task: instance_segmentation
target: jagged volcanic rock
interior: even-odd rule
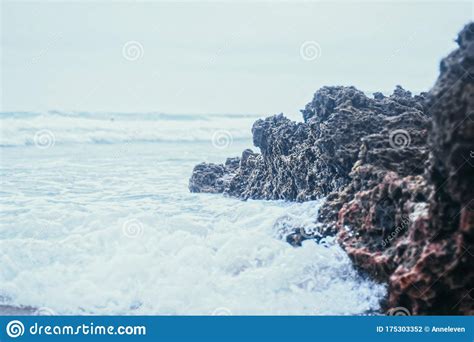
[[[296,123],[280,115],[257,121],[252,128],[254,145],[260,149],[261,154],[249,150],[225,165],[201,164],[195,167],[190,182],[190,190],[194,192],[221,192],[241,198],[281,199],[302,201],[327,196],[317,218],[319,229],[318,236],[309,236],[297,228],[286,240],[297,247],[303,240],[336,233],[338,241],[359,268],[375,278],[390,284],[386,308],[405,307],[413,314],[474,314],[474,152],[474,23],[469,23],[457,38],[459,47],[441,62],[439,79],[429,93],[413,96],[399,86],[389,98],[378,92],[371,99],[353,87],[325,87],[316,92],[313,99],[302,111],[304,122]]]
[[[353,180],[328,206],[333,209],[330,219],[334,219],[336,211],[338,218],[338,240],[357,266],[379,279],[389,283],[388,307],[405,307],[415,314],[474,314],[474,193],[472,185],[474,178],[474,50],[474,24],[469,24],[460,34],[458,40],[459,48],[441,62],[441,76],[427,97],[426,112],[432,116],[432,127],[430,131],[430,163],[424,176],[410,176],[418,173],[404,166],[396,169],[389,163],[379,164],[386,155],[373,150],[372,154],[380,156],[375,160],[369,161],[368,177],[377,179],[357,189],[361,173],[368,174],[356,165],[351,175]],[[417,160],[408,156],[412,162]]]
[[[230,179],[235,173],[239,165],[239,158],[228,158],[225,164],[203,163],[199,164],[194,167],[193,173],[189,183],[189,188],[191,192],[222,193],[228,185]]]
[[[388,98],[380,94],[371,99],[354,87],[325,87],[316,92],[313,100],[302,112],[305,121],[298,123],[290,120],[280,114],[255,122],[252,128],[254,146],[260,148],[261,153],[245,150],[237,169],[227,170],[224,165],[200,164],[193,171],[189,187],[192,192],[221,192],[244,199],[280,199],[302,201],[316,199],[343,188],[351,179],[349,175],[354,164],[357,160],[363,138],[373,134],[379,134],[388,147],[389,132],[396,129],[407,129],[409,134],[412,129],[417,129],[420,122],[424,124],[429,121],[424,113],[423,96],[415,96],[399,87]],[[385,163],[404,163],[409,155],[419,153],[415,150],[388,152]],[[425,139],[417,134],[410,134],[414,140]]]
[[[457,40],[459,47],[441,62],[439,79],[428,95],[428,111],[433,115],[433,122],[430,134],[430,143],[431,155],[430,182],[433,186],[428,217],[430,219],[421,224],[410,227],[412,236],[418,238],[418,245],[415,249],[419,254],[418,258],[404,252],[400,264],[390,278],[390,304],[400,303],[410,308],[416,313],[445,314],[474,314],[474,131],[474,22],[464,28]]]

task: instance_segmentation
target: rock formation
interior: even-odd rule
[[[318,234],[308,235],[296,227],[286,240],[296,246],[306,239],[333,234],[360,270],[390,286],[385,308],[404,307],[414,314],[474,314],[474,190],[474,58],[474,23],[469,23],[457,38],[459,47],[441,62],[439,79],[429,93],[415,96],[398,86],[388,98],[377,92],[372,99],[353,87],[325,87],[316,92],[313,99],[302,111],[304,122],[293,122],[280,114],[254,123],[252,130],[254,144],[262,153],[245,150],[240,158],[230,158],[224,165],[200,164],[195,167],[190,182],[190,191],[222,193],[244,199],[279,199],[303,201],[327,197],[316,219],[319,229]]]
[[[426,113],[433,118],[429,141],[430,161],[423,176],[412,172],[403,172],[384,166],[383,179],[375,186],[363,191],[354,192],[350,184],[344,191],[342,199],[332,211],[337,211],[337,228],[338,240],[354,261],[356,265],[382,281],[387,281],[389,285],[388,307],[406,307],[414,314],[474,314],[474,194],[472,183],[474,176],[474,24],[469,24],[460,34],[458,40],[459,48],[441,62],[439,79],[427,96]],[[351,184],[357,183],[361,172],[355,165]]]
[[[191,192],[221,192],[244,199],[281,199],[301,201],[316,199],[343,188],[351,179],[349,175],[354,164],[357,160],[362,139],[374,134],[373,140],[381,137],[388,144],[388,135],[395,129],[417,130],[420,125],[426,128],[428,120],[424,110],[424,95],[414,97],[399,86],[389,98],[377,93],[374,98],[369,98],[362,92],[352,87],[325,87],[316,92],[313,101],[302,111],[305,122],[297,123],[286,118],[281,114],[257,121],[252,126],[253,144],[260,149],[262,153],[255,153],[251,150],[244,151],[240,159],[238,168],[226,168],[227,165],[199,164],[193,171],[189,185]],[[394,147],[390,153],[397,154],[392,158],[389,154],[382,163],[406,163],[410,155],[419,153],[417,146],[401,150],[395,144],[405,144],[403,133],[399,137],[395,136],[391,142]],[[417,132],[410,135],[417,145],[421,139],[426,139],[426,134]],[[417,165],[417,172],[423,169],[421,165]]]

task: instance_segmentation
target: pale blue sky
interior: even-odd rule
[[[131,112],[140,111],[154,111],[174,113],[253,113],[270,114],[282,112],[296,117],[318,88],[324,85],[354,85],[363,91],[391,91],[397,83],[415,92],[427,90],[437,78],[439,60],[455,47],[454,39],[457,33],[472,17],[472,2],[358,2],[226,2],[112,2],[98,1],[78,3],[36,1],[32,2],[4,2],[2,6],[2,110],[71,110]],[[130,41],[137,41],[143,48],[139,60],[131,61],[123,57],[123,45]],[[300,56],[301,45],[308,41],[318,42],[320,55],[314,60],[306,60]]]

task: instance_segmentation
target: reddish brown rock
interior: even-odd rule
[[[354,167],[352,181],[341,196],[344,202],[338,211],[338,239],[358,267],[380,280],[389,282],[389,295],[386,307],[405,307],[413,314],[474,314],[474,190],[473,184],[474,178],[474,24],[469,24],[460,34],[458,40],[459,48],[442,61],[440,78],[428,95],[427,109],[433,120],[430,132],[430,165],[424,175],[402,177],[408,171],[405,167],[395,170],[391,165],[373,161],[366,167],[362,159],[360,168]],[[364,183],[357,180],[361,175],[370,181]],[[378,181],[383,174],[383,181]]]
[[[430,140],[431,157],[430,180],[434,187],[431,195],[428,225],[411,227],[414,232],[420,239],[418,249],[421,255],[416,259],[407,255],[401,264],[390,278],[390,290],[389,305],[400,304],[410,308],[414,313],[447,314],[474,314],[474,185],[474,22],[464,28],[457,40],[459,47],[441,62],[441,72],[438,80],[428,96],[428,109],[433,118]]]
[[[352,200],[343,205],[340,211],[337,223],[338,229],[338,240],[358,267],[366,271],[380,281],[389,281],[390,276],[403,260],[404,253],[417,253],[410,246],[418,237],[412,235],[412,225],[426,225],[428,211],[427,194],[429,188],[423,176],[409,176],[401,178],[394,172],[388,172],[380,183],[371,189],[357,192]]]

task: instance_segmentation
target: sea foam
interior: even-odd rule
[[[322,201],[295,203],[279,201],[242,201],[217,194],[191,194],[186,187],[193,166],[199,161],[223,162],[224,156],[236,155],[251,145],[248,118],[219,118],[203,120],[181,120],[182,127],[200,131],[202,143],[170,141],[169,136],[186,135],[175,120],[129,120],[126,124],[104,118],[75,117],[69,125],[63,116],[42,120],[40,114],[29,118],[11,116],[2,119],[2,130],[10,131],[8,148],[2,148],[0,205],[0,304],[45,308],[57,314],[261,314],[291,315],[360,314],[379,309],[379,302],[386,292],[385,286],[363,278],[354,269],[348,257],[334,241],[327,239],[318,244],[307,240],[299,249],[291,246],[279,235],[281,219],[299,226],[312,226]],[[212,132],[228,128],[229,120],[236,120],[230,129],[247,131],[247,138],[237,139],[221,149],[212,143]],[[56,143],[45,148],[25,143],[37,129],[49,129],[55,134]],[[140,138],[149,134],[166,141],[144,142],[119,140],[136,127],[141,127]],[[112,144],[91,144],[90,136],[98,136],[100,131],[121,136]],[[172,129],[162,122],[174,122]],[[67,136],[71,143],[61,143]]]

